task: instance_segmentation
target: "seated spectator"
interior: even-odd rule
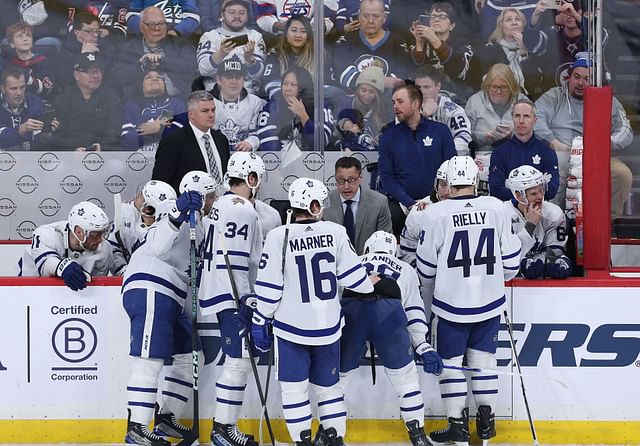
[[[161,9],[152,6],[144,9],[141,22],[142,38],[138,37],[132,38],[121,48],[119,58],[113,71],[114,83],[117,88],[123,89],[132,83],[136,84],[140,82],[146,71],[152,67],[162,71],[169,97],[179,95],[186,96],[190,91],[191,80],[196,77],[197,73],[195,61],[195,49],[186,41],[168,34],[164,15]]]
[[[378,150],[369,134],[364,132],[365,125],[362,113],[356,109],[348,108],[340,111],[337,118],[336,131],[336,148],[344,152],[363,151],[371,151]]]
[[[259,128],[257,132],[260,142],[260,150],[267,151],[292,150],[298,149],[312,152],[319,144],[314,143],[314,132],[313,83],[309,71],[297,66],[293,66],[284,73],[281,89],[265,106],[258,119]],[[326,149],[331,143],[331,137],[333,130],[333,122],[332,115],[325,102],[324,120],[324,145]]]
[[[311,22],[305,17],[296,15],[289,18],[285,23],[285,28],[284,32],[275,48],[268,54],[265,66],[263,84],[263,90],[268,98],[271,98],[278,89],[282,80],[282,74],[294,66],[298,66],[308,71],[313,80],[317,78],[314,65],[314,36]],[[332,77],[330,69],[331,65],[325,54],[324,82],[326,86]]]
[[[346,100],[341,108],[346,109],[352,108],[357,110],[364,116],[364,122],[363,133],[369,136],[377,149],[379,134],[384,124],[392,119],[392,115],[384,112],[387,108],[383,107],[384,95],[384,74],[382,69],[377,66],[371,66],[362,70],[359,74],[356,81],[354,94],[346,96]]]
[[[125,102],[123,108],[123,117],[121,138],[123,149],[139,150],[153,158],[164,128],[172,126],[173,116],[186,112],[186,105],[180,98],[168,96],[162,73],[151,68],[145,75],[140,86],[131,94],[126,96],[131,98]]]
[[[521,11],[515,8],[506,8],[498,16],[495,29],[489,37],[489,41],[485,46],[480,48],[474,60],[478,66],[475,70],[477,74],[482,71],[481,67],[491,66],[497,63],[502,63],[509,66],[523,92],[531,97],[538,98],[542,93],[542,70],[540,66],[542,62],[538,56],[544,51],[544,40],[541,32],[527,26],[527,19]]]
[[[557,279],[564,279],[570,275],[572,262],[566,254],[566,247],[568,230],[565,215],[558,206],[544,199],[546,185],[549,179],[548,175],[529,165],[522,165],[512,170],[509,174],[507,180],[507,186],[512,193],[513,198],[504,204],[511,221],[513,231],[521,240],[521,274],[528,279],[548,278]]]
[[[426,64],[437,67],[442,67],[447,83],[447,88],[459,95],[465,95],[464,82],[467,78],[474,52],[470,43],[465,43],[459,34],[455,32],[456,24],[456,13],[453,7],[449,2],[434,2],[428,12],[428,24],[415,20],[412,25],[410,31],[415,40],[415,44],[411,48],[411,55],[415,64],[420,65]]]
[[[49,99],[54,90],[55,74],[54,69],[47,56],[43,54],[34,53],[33,40],[33,28],[24,22],[19,22],[8,27],[6,33],[8,42],[16,54],[3,54],[7,66],[11,64],[21,69],[25,74],[28,92],[38,95],[42,99]]]
[[[215,98],[216,112],[214,128],[222,132],[227,138],[230,150],[245,151],[256,151],[259,146],[259,139],[255,134],[258,124],[258,118],[266,102],[257,96],[250,93],[243,87],[245,72],[244,67],[240,59],[234,56],[233,58],[224,60],[217,73],[218,82],[211,92]]]
[[[221,26],[202,35],[197,50],[197,57],[198,69],[201,75],[214,78],[223,61],[235,56],[242,62],[246,69],[247,79],[245,86],[250,93],[257,93],[259,86],[259,80],[264,70],[266,47],[261,34],[256,30],[247,28],[250,12],[248,0],[224,0],[221,15]],[[238,44],[233,40],[241,37],[246,37],[248,42],[244,44]]]
[[[360,22],[358,17],[360,5],[360,0],[338,0],[338,9],[336,15],[336,25],[335,29],[338,35],[343,35],[360,29]],[[390,8],[390,0],[384,0],[385,15],[389,16]]]
[[[20,22],[24,22],[33,27],[32,31],[33,39],[38,47],[47,47],[54,51],[60,50],[62,44],[62,40],[66,37],[68,29],[68,11],[66,2],[62,2],[59,0],[43,0],[39,1],[27,0],[10,0],[2,2],[2,14],[0,14],[0,33],[3,34],[10,25]]]
[[[386,19],[385,8],[383,0],[362,0],[360,7],[358,18],[360,29],[357,33],[350,33],[342,37],[337,41],[333,57],[334,71],[336,78],[342,87],[351,91],[355,90],[357,77],[364,68],[375,65],[382,68],[385,79],[384,84],[385,88],[391,89],[402,84],[410,63],[410,59],[399,37],[384,28]]]
[[[42,100],[33,93],[26,92],[26,82],[24,74],[20,69],[14,66],[9,66],[2,71],[0,78],[0,150],[32,150],[49,142],[51,138],[51,129],[58,127],[58,122],[46,117]]]
[[[442,83],[442,74],[440,70],[429,65],[424,65],[419,67],[415,74],[415,85],[421,90],[423,97],[422,112],[423,116],[448,126],[454,139],[457,155],[464,156],[469,154],[469,145],[471,142],[471,125],[464,108],[457,104],[441,89]]]
[[[122,111],[120,101],[115,92],[107,87],[102,86],[104,69],[99,55],[92,53],[84,53],[77,56],[73,66],[76,83],[54,99],[53,104],[56,117],[60,124],[54,133],[53,144],[57,150],[87,151],[116,150],[120,148],[120,135]]]
[[[472,137],[477,146],[475,153],[475,160],[479,167],[480,179],[479,190],[486,193],[491,150],[507,141],[511,136],[513,131],[512,110],[513,105],[518,99],[526,98],[520,91],[518,84],[509,67],[503,64],[495,64],[488,71],[482,83],[481,90],[470,97],[465,108],[467,115],[471,121]]]
[[[352,244],[358,254],[363,254],[365,242],[376,231],[383,231],[390,232],[392,228],[390,211],[385,196],[362,186],[362,167],[360,162],[357,158],[345,156],[338,159],[335,164],[336,189],[329,193],[329,205],[323,211],[322,220],[330,221],[343,225]]]
[[[174,37],[180,37],[188,39],[200,25],[200,12],[195,0],[166,0],[162,1],[152,0],[131,0],[126,18],[128,34],[137,34],[144,33],[143,29],[145,21],[143,14],[144,10],[149,7],[159,7],[163,13],[168,30],[167,35]],[[154,23],[160,23],[154,19]]]
[[[257,26],[268,35],[279,35],[285,32],[286,28],[286,22],[294,16],[302,16],[310,20],[313,18],[314,10],[314,0],[308,0],[301,2],[284,2],[276,0],[254,0]],[[337,7],[337,0],[328,0],[323,2],[324,30],[325,34],[331,33],[334,25]]]
[[[555,87],[546,92],[536,101],[537,117],[535,132],[537,136],[547,141],[558,156],[558,161],[560,180],[559,190],[554,200],[561,208],[565,208],[565,198],[569,165],[570,151],[573,139],[578,136],[583,136],[583,118],[584,90],[589,84],[589,69],[590,63],[588,59],[581,57],[576,60],[569,71],[569,77],[564,86],[560,87]],[[612,185],[611,192],[612,216],[621,216],[625,202],[628,198],[632,183],[633,177],[629,168],[616,157],[611,157],[611,177]],[[611,123],[611,152],[618,151],[628,146],[633,141],[633,132],[623,107],[619,101],[614,97],[612,106]]]
[[[127,26],[126,19],[130,1],[128,0],[93,0],[89,1],[85,0],[64,0],[68,10],[67,14],[72,17],[80,11],[86,11],[98,17],[100,24],[100,30],[99,39],[107,42],[113,46],[123,44],[127,36]]]
[[[558,190],[559,185],[558,158],[556,154],[549,146],[547,142],[536,137],[533,130],[536,122],[536,106],[528,99],[521,99],[516,101],[512,109],[512,113],[514,128],[513,136],[506,142],[496,148],[491,154],[489,174],[489,194],[504,201],[512,199],[512,192],[505,183],[510,172],[519,166],[527,164],[536,168],[549,177],[545,187],[544,200],[550,200],[554,198]]]
[[[486,0],[473,0],[475,11],[480,16],[475,20],[480,26],[480,41],[486,41],[495,28],[497,18],[502,11],[506,8],[514,8],[524,14],[527,19],[530,19],[535,8],[537,0],[493,0],[489,2]]]

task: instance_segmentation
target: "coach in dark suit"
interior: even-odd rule
[[[215,122],[215,104],[213,96],[205,91],[194,91],[189,96],[187,100],[188,115],[189,123],[182,128],[171,133],[160,141],[155,157],[152,179],[161,180],[173,186],[179,194],[179,184],[183,176],[190,171],[195,170],[208,171],[221,184],[230,155],[228,140],[220,131],[212,130]]]
[[[387,198],[380,193],[361,186],[362,176],[362,169],[360,161],[353,157],[342,157],[336,161],[335,167],[336,189],[329,193],[329,207],[323,211],[323,220],[332,221],[345,227],[358,255],[363,255],[365,241],[376,231],[380,230],[392,232],[391,216]]]

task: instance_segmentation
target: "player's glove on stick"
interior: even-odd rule
[[[259,351],[263,352],[267,352],[271,349],[272,339],[272,335],[269,331],[270,322],[266,320],[254,312],[252,320],[252,324],[251,329],[252,339],[255,346]]]
[[[526,258],[521,261],[521,271],[523,276],[527,279],[535,279],[542,278],[545,268],[544,262],[540,259]]]
[[[440,356],[431,345],[425,342],[425,343],[419,345],[416,349],[416,353],[421,356],[423,363],[423,368],[425,372],[436,375],[441,375],[443,368],[443,364],[442,360]]]
[[[171,211],[170,216],[173,222],[179,226],[182,222],[187,221],[191,212],[196,212],[202,208],[203,199],[201,194],[196,191],[185,191],[176,199],[176,208]]]
[[[546,273],[547,277],[555,279],[564,279],[571,274],[571,261],[566,255],[562,255],[557,257],[554,262],[549,262],[546,266]]]
[[[60,261],[56,269],[56,275],[64,280],[64,282],[71,290],[78,291],[86,288],[87,284],[91,279],[91,275],[83,269],[81,265],[72,259],[66,258]]]

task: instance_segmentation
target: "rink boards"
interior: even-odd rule
[[[78,293],[69,290],[56,279],[0,279],[5,311],[0,329],[0,442],[116,442],[122,439],[126,413],[125,386],[128,368],[128,319],[121,305],[119,279],[97,279],[92,286]],[[548,282],[546,287],[533,287],[531,282],[517,282],[507,290],[519,357],[525,376],[525,384],[530,407],[543,443],[592,443],[627,444],[640,443],[640,390],[638,385],[640,370],[640,284],[632,279],[593,281],[578,279],[568,282]],[[405,437],[395,396],[387,382],[382,368],[377,367],[377,383],[372,387],[370,366],[363,363],[347,394],[349,413],[349,441],[403,441]],[[519,379],[501,374],[497,409],[499,440],[527,443],[530,436]],[[201,367],[200,396],[204,436],[210,429],[214,396],[214,382],[222,357],[218,330],[214,321],[203,321],[199,326],[205,347],[206,365]],[[427,418],[438,419],[444,415],[435,377],[421,373]],[[254,385],[250,383],[242,413],[244,428],[256,430],[260,407]],[[268,408],[281,441],[287,441],[280,405],[279,388],[275,380],[271,385]],[[511,353],[505,326],[500,330],[498,356],[500,370],[511,371]],[[267,356],[261,358],[259,369],[264,382]],[[427,429],[441,425],[440,421],[427,420]],[[568,387],[564,388],[548,377],[563,381]]]

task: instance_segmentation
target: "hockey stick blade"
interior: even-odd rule
[[[491,369],[486,369],[466,367],[455,366],[447,365],[443,365],[443,368],[447,369],[463,371],[468,371],[480,373],[513,376],[517,376],[517,373],[507,371],[503,371]],[[522,376],[527,378],[540,379],[545,379],[550,380],[556,383],[564,388],[568,388],[567,384],[559,379],[545,375],[535,374],[523,374]]]

